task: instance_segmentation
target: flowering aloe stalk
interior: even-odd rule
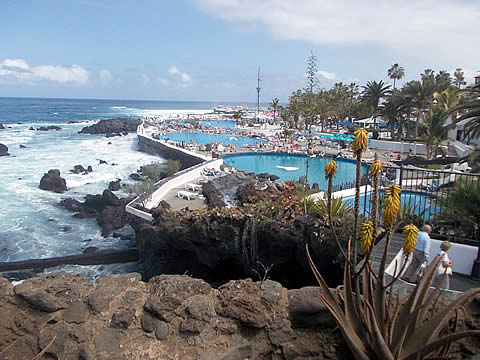
[[[385,270],[388,248],[393,234],[398,227],[397,219],[401,204],[400,196],[401,188],[393,185],[387,187],[383,215],[383,223],[386,229],[386,242],[379,271],[376,275],[370,265],[369,258],[372,248],[377,220],[378,182],[382,164],[373,164],[370,173],[373,179],[373,203],[372,220],[363,222],[361,230],[361,239],[362,251],[366,254],[363,265],[359,271],[355,271],[356,256],[351,259],[351,249],[345,254],[336,234],[334,225],[331,219],[331,206],[328,205],[330,227],[340,249],[345,256],[344,285],[337,287],[337,296],[334,296],[313,262],[307,246],[307,257],[313,272],[321,288],[319,296],[336,321],[345,340],[356,359],[366,360],[375,359],[419,359],[456,340],[469,336],[480,336],[480,330],[458,331],[452,334],[443,331],[458,309],[468,303],[480,292],[480,288],[473,289],[465,293],[441,311],[433,312],[433,316],[427,317],[429,311],[436,308],[441,289],[430,290],[430,286],[442,261],[442,257],[436,259],[427,267],[424,275],[403,304],[398,299],[394,300],[394,291],[393,286],[402,272],[396,273],[390,283],[385,284]],[[403,247],[405,254],[409,254],[414,250],[418,229],[413,225],[406,225],[404,231],[404,243]],[[354,145],[354,150],[357,156],[357,172],[361,163],[361,154],[366,148],[366,130],[357,130]],[[332,188],[331,183],[337,166],[329,163],[325,168],[325,175],[329,181],[328,204],[331,204]],[[359,203],[357,197],[359,193],[360,179],[357,173],[355,212],[355,226],[353,230],[353,241],[357,242],[356,233]]]

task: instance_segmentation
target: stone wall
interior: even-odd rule
[[[216,289],[202,280],[180,275],[163,275],[153,278],[147,283],[141,281],[139,274],[114,275],[89,283],[86,277],[68,273],[55,273],[43,277],[30,279],[15,287],[0,277],[0,310],[2,314],[0,325],[0,351],[19,338],[17,343],[0,355],[4,359],[31,359],[54,339],[45,356],[50,359],[116,359],[196,359],[201,360],[280,359],[345,359],[350,357],[332,317],[320,301],[317,288],[287,290],[274,281],[254,282],[248,279],[232,281]]]
[[[188,154],[184,152],[179,149],[172,148],[165,145],[160,142],[140,134],[138,134],[138,141],[141,152],[142,151],[153,154],[157,154],[166,159],[176,160],[180,161],[182,169],[188,168],[203,162],[205,160],[195,156]]]

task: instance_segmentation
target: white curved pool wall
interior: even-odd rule
[[[212,168],[220,172],[220,166],[223,165],[223,159],[216,159],[216,160],[205,162],[190,168],[181,171],[173,175],[173,177],[167,180],[160,180],[159,183],[165,182],[152,194],[151,199],[146,204],[146,209],[151,209],[157,206],[165,197],[170,191],[183,185],[190,182],[193,182],[201,176],[202,171],[205,167]],[[149,221],[154,220],[151,214],[135,208],[134,205],[139,198],[139,196],[126,205],[126,211],[134,215]]]
[[[332,198],[336,199],[338,198],[342,198],[353,197],[355,194],[355,188],[351,188],[353,189],[348,189],[339,191],[332,193]],[[325,196],[326,192],[322,191],[320,191],[320,192],[312,194],[308,197],[316,201],[321,200],[325,198]],[[369,185],[365,185],[360,187],[360,194],[369,193],[372,191],[372,187]]]
[[[391,151],[403,153],[409,153],[411,148],[413,155],[427,155],[427,150],[425,144],[410,143],[402,142],[389,141],[374,139],[369,139],[368,146],[370,150],[378,149],[379,150]]]
[[[220,170],[220,166],[223,165],[223,159],[218,159],[213,161],[203,163],[196,167],[179,175],[175,175],[152,194],[151,200],[146,203],[146,208],[151,209],[157,206],[164,197],[173,189],[183,185],[183,184],[192,182],[200,177],[203,169],[207,166],[214,169],[218,171]]]
[[[457,273],[469,276],[471,275],[474,262],[477,257],[478,248],[476,247],[452,242],[451,247],[448,252],[448,255],[453,264],[452,270]],[[395,263],[397,263],[397,274],[403,264],[405,256],[402,249],[388,266],[385,272],[393,276],[395,271]],[[429,257],[429,260],[432,261],[442,242],[441,240],[432,239]]]

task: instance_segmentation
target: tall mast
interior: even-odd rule
[[[260,91],[261,91],[260,84],[261,79],[260,78],[260,66],[258,69],[257,86],[256,91],[257,89],[257,122],[259,119],[259,113],[260,109],[259,107]]]

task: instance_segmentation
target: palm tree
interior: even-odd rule
[[[466,85],[466,82],[464,77],[464,73],[461,68],[457,68],[455,72],[454,73],[454,83],[456,87],[460,89],[460,88],[462,85]]]
[[[456,124],[447,124],[448,112],[443,108],[437,105],[432,105],[429,110],[426,117],[422,128],[423,132],[422,137],[426,141],[427,153],[427,158],[431,158],[433,155],[437,155],[441,153],[440,148],[442,141],[447,140],[448,131]]]
[[[364,102],[365,102],[370,106],[372,110],[371,115],[373,115],[374,123],[374,128],[376,128],[376,114],[381,99],[384,98],[391,93],[390,89],[390,85],[385,84],[382,80],[378,82],[375,81],[369,82],[368,81],[366,86],[363,86],[362,98]]]
[[[434,76],[435,71],[431,69],[425,69],[423,74],[420,74],[421,78],[423,83],[428,82],[433,82],[435,79],[435,74]]]
[[[419,81],[412,81],[407,84],[403,91],[406,98],[410,100],[413,108],[415,109],[417,118],[415,126],[415,137],[419,136],[418,135],[418,130],[419,124],[423,122],[423,114],[424,110],[428,107],[428,104],[432,101],[432,97],[435,90],[435,85],[434,81],[425,80],[421,82]]]
[[[468,97],[465,103],[454,110],[467,111],[457,119],[457,122],[468,119],[470,120],[464,125],[465,132],[465,136],[471,139],[480,137],[480,85],[476,85],[468,90]]]
[[[393,89],[394,91],[396,87],[396,80],[399,80],[403,78],[405,74],[404,69],[403,67],[399,66],[399,64],[398,63],[394,63],[388,71],[388,75],[391,80],[392,78],[394,82]]]
[[[274,122],[275,122],[277,110],[279,102],[279,99],[278,98],[274,98],[271,103],[270,106],[273,108],[274,114],[273,118]]]
[[[232,118],[236,121],[236,125],[238,125],[241,121],[242,123],[243,115],[244,115],[242,110],[235,110],[232,115]]]
[[[383,105],[379,110],[379,114],[381,114],[387,121],[390,127],[391,135],[391,139],[394,140],[395,138],[395,125],[401,126],[403,112],[402,114],[402,105],[400,97],[392,95],[388,97]]]

